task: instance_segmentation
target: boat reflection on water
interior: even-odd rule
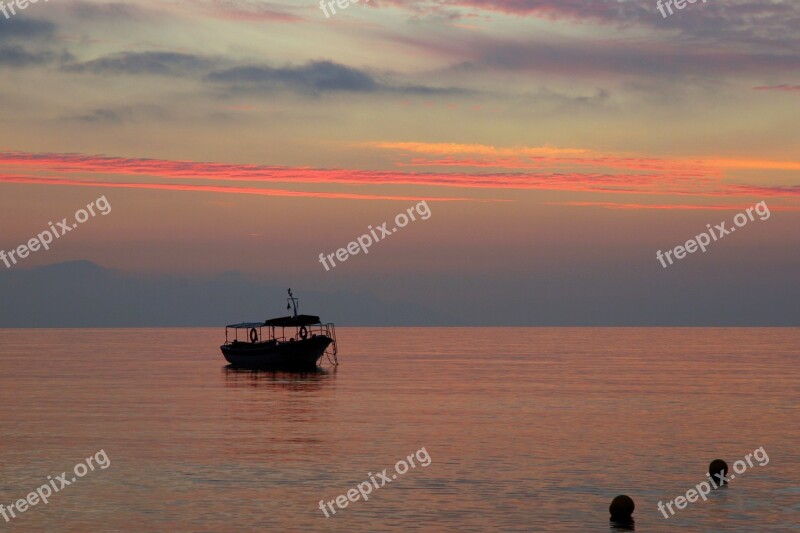
[[[298,391],[317,391],[331,384],[335,378],[337,371],[336,366],[331,370],[320,368],[302,371],[251,370],[238,368],[232,365],[223,366],[226,387],[252,387],[269,388]]]

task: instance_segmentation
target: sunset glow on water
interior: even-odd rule
[[[135,526],[139,531],[378,531],[608,531],[608,504],[616,494],[629,494],[636,502],[635,527],[643,531],[789,531],[797,521],[798,464],[796,410],[799,335],[797,329],[340,328],[340,366],[315,375],[230,370],[214,347],[220,332],[212,329],[150,330],[6,330],[2,334],[0,402],[23,407],[0,412],[3,433],[2,502],[9,502],[102,447],[112,462],[108,469],[95,471],[60,493],[47,507],[35,507],[5,526],[12,530],[121,531]],[[727,486],[666,521],[656,507],[703,481],[710,461],[720,456],[730,464],[762,445],[771,459],[765,467],[755,466]],[[326,519],[318,501],[332,499],[425,446],[431,464],[414,469]]]

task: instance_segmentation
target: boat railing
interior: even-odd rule
[[[327,336],[333,340],[335,345],[335,328],[333,323],[316,324],[305,326],[307,333],[307,339],[316,336]],[[290,328],[280,328],[284,331],[274,333],[269,329],[266,330],[265,340],[276,340],[279,342],[288,342],[293,339],[296,341],[302,340],[300,333],[300,328],[295,328],[294,334],[285,330]]]
[[[277,327],[267,327],[254,325],[254,327],[242,328],[232,327],[226,327],[226,338],[225,345],[229,345],[238,343],[247,344],[284,343],[302,340],[299,327],[295,329],[294,335],[286,335],[286,328],[281,328],[281,334],[277,335]],[[326,336],[332,340],[331,344],[327,347],[324,353],[332,364],[338,365],[338,348],[335,327],[333,323],[305,325],[307,333],[306,339],[316,336]],[[244,341],[238,340],[238,333],[240,329],[246,331],[257,330],[255,343],[247,333]],[[228,329],[234,329],[234,338],[230,339],[228,335]],[[264,332],[262,328],[267,329]]]

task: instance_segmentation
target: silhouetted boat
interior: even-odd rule
[[[322,324],[318,316],[297,314],[298,301],[289,289],[287,309],[294,311],[292,316],[276,318],[262,322],[234,324],[226,326],[226,342],[221,346],[221,350],[227,361],[237,368],[288,368],[295,369],[316,367],[321,357],[326,354],[332,364],[338,365],[335,328],[333,323]],[[244,342],[238,339],[238,335],[241,330],[247,331]],[[229,341],[229,332],[232,328],[234,332],[234,339]],[[280,336],[275,332],[280,327]]]

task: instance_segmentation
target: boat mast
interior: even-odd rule
[[[289,298],[287,298],[287,310],[293,310],[293,317],[296,318],[297,316],[297,312],[299,299],[294,297],[290,288],[288,290]]]

